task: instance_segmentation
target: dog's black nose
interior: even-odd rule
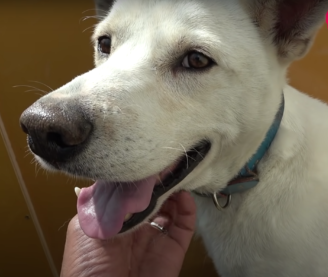
[[[91,123],[76,105],[70,105],[66,103],[59,103],[55,100],[51,101],[40,101],[40,100],[23,112],[20,119],[20,124],[22,129],[28,136],[28,143],[32,152],[44,159],[50,163],[55,165],[59,162],[64,162],[81,152],[82,148],[85,146],[92,131],[93,127]]]

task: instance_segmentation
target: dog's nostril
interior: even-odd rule
[[[21,128],[24,133],[29,134],[28,129],[23,123],[20,123]]]
[[[66,148],[76,146],[74,145],[70,145],[64,141],[63,136],[59,133],[51,132],[47,134],[47,141],[50,143],[52,143],[61,148]]]

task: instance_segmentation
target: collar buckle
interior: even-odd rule
[[[232,195],[230,194],[227,195],[223,193],[219,193],[215,192],[212,195],[212,197],[214,204],[218,210],[222,211],[227,208],[230,204],[232,199]],[[219,201],[220,198],[224,198],[222,197],[226,198],[226,201],[224,205],[221,205]]]

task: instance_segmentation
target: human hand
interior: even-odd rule
[[[158,214],[153,221],[166,229],[166,233],[162,233],[159,229],[152,227],[149,223],[145,223],[135,231],[130,233],[120,235],[107,241],[101,241],[87,237],[81,229],[76,215],[69,224],[67,233],[65,249],[61,273],[61,277],[90,277],[94,276],[101,277],[178,277],[181,269],[186,252],[188,248],[194,232],[196,216],[196,207],[193,199],[189,193],[185,192],[179,192],[171,197],[166,201]]]

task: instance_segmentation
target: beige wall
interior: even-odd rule
[[[30,82],[30,80],[39,81],[56,88],[78,75],[92,68],[92,48],[90,43],[91,29],[84,30],[96,22],[92,18],[85,22],[81,21],[84,15],[92,15],[93,11],[82,12],[93,8],[93,0],[84,0],[73,6],[76,1],[55,1],[51,4],[38,1],[25,1],[0,3],[0,34],[1,38],[0,51],[0,114],[4,125],[1,129],[5,140],[0,140],[0,213],[2,220],[2,227],[0,231],[0,276],[9,277],[27,276],[42,277],[52,276],[55,269],[59,272],[67,223],[76,211],[76,198],[72,189],[80,182],[39,170],[31,161],[33,156],[27,154],[26,139],[19,127],[18,120],[21,112],[40,96],[40,93],[23,87],[13,88],[17,85],[30,85],[46,91],[50,90],[41,84]],[[313,49],[308,57],[293,66],[290,73],[291,83],[298,88],[324,100],[328,101],[328,73],[325,67],[328,63],[328,28],[323,27]],[[199,243],[194,243],[188,254],[182,276],[210,276],[213,271],[209,261]]]

